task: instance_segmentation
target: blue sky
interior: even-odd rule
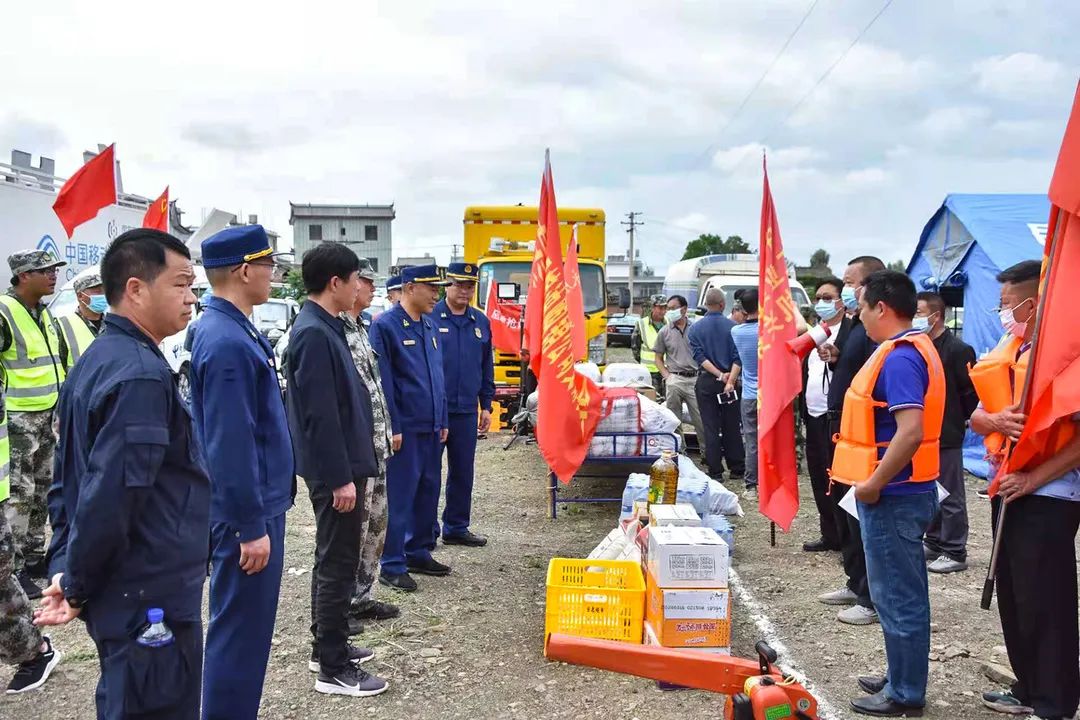
[[[769,148],[770,173],[787,255],[803,263],[818,246],[831,252],[835,270],[851,255],[869,253],[907,259],[925,222],[949,192],[1045,192],[1080,71],[1080,3],[982,0],[896,0],[795,114],[790,111],[885,2],[822,0],[741,114],[731,115],[810,6],[812,0],[547,2],[231,3],[192,1],[164,10],[133,2],[78,3],[62,0],[7,8],[5,26],[22,30],[0,46],[6,101],[0,108],[0,152],[15,147],[55,158],[60,174],[74,171],[85,148],[116,140],[127,190],[154,197],[166,183],[194,223],[211,206],[258,216],[288,238],[288,202],[396,202],[395,255],[432,254],[444,261],[461,237],[461,212],[467,204],[536,203],[545,146],[551,148],[559,204],[603,207],[609,215],[609,250],[626,247],[621,217],[631,209],[644,213],[639,245],[643,258],[661,272],[701,230],[756,240],[761,196],[760,147]]]

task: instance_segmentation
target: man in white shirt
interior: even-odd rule
[[[827,494],[829,484],[828,469],[831,463],[831,451],[830,424],[828,416],[828,393],[831,374],[827,363],[818,352],[811,352],[803,364],[803,400],[801,404],[805,426],[807,466],[815,502],[819,513],[820,539],[803,544],[803,550],[809,552],[838,551],[841,547],[841,537],[832,500]],[[829,278],[822,281],[817,288],[815,310],[821,322],[832,330],[825,344],[832,345],[846,319],[841,298],[843,281],[837,278]]]

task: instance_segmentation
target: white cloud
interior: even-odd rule
[[[986,107],[968,106],[952,106],[935,109],[920,122],[918,127],[924,136],[934,141],[945,141],[968,132],[977,124],[985,122],[990,115],[990,111]]]
[[[1034,53],[1018,52],[1010,55],[989,57],[975,63],[973,69],[978,89],[987,95],[1006,100],[1045,99],[1046,95],[1060,89],[1064,80],[1071,79],[1075,82],[1075,74],[1070,76],[1063,64]]]

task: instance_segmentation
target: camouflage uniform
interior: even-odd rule
[[[0,512],[0,663],[9,664],[18,664],[34,658],[39,654],[42,638],[38,630],[32,623],[31,604],[15,575],[14,565],[15,549],[15,542],[4,512]],[[5,511],[10,500],[0,503]]]
[[[358,608],[372,599],[371,592],[378,575],[386,534],[388,518],[388,509],[386,485],[386,461],[392,453],[389,414],[384,394],[376,357],[370,345],[366,331],[347,312],[340,315],[345,325],[347,341],[355,364],[371,395],[375,445],[379,474],[365,483],[364,503],[368,520],[368,526],[362,540],[361,555],[352,602],[353,607]]]

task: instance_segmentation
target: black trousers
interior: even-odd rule
[[[1007,509],[997,572],[998,607],[1009,659],[1018,680],[1012,689],[1015,696],[1026,705],[1033,707],[1037,716],[1051,720],[1073,717],[1080,701],[1077,581],[1075,541],[1080,521],[1080,503],[1040,496],[1025,496],[1010,503]],[[993,528],[996,523],[1001,500],[995,499],[992,505]]]
[[[828,471],[833,443],[831,439],[828,414],[817,417],[805,416],[806,462],[814,499],[818,511],[821,538],[829,548],[838,549],[842,548],[841,531],[838,525],[833,501],[828,494],[829,488]]]
[[[343,669],[347,663],[348,622],[347,615],[360,559],[361,545],[367,518],[367,510],[363,502],[366,480],[355,481],[358,500],[353,510],[344,514],[333,509],[333,495],[321,488],[316,492],[309,491],[316,521],[316,544],[311,586],[312,631],[316,651],[322,671],[333,674]]]
[[[834,517],[840,536],[840,545],[844,570],[848,578],[847,586],[857,597],[857,603],[864,607],[873,608],[866,568],[866,561],[859,521],[840,506],[839,502],[851,488],[841,483],[833,483],[829,496],[832,501]],[[839,415],[828,414],[829,420],[829,437],[839,432]],[[828,460],[831,467],[835,445],[829,442]]]
[[[717,396],[724,391],[724,385],[714,375],[701,371],[696,378],[695,391],[706,437],[703,444],[705,459],[711,476],[719,477],[723,474],[725,460],[731,478],[742,478],[745,473],[745,452],[742,437],[740,403],[721,403]]]

